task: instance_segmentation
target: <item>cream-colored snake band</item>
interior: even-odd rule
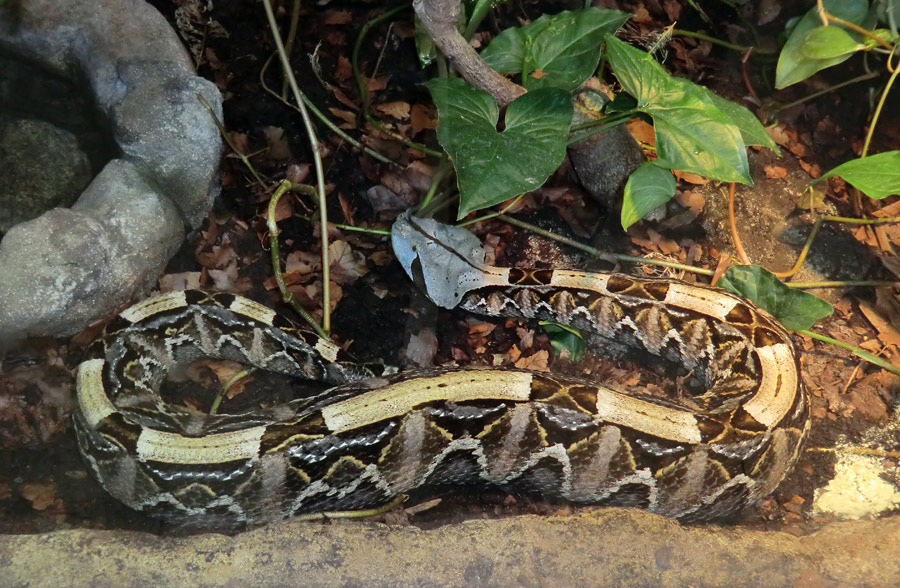
[[[109,323],[78,368],[75,425],[79,446],[91,473],[110,494],[133,509],[188,526],[237,529],[303,513],[363,509],[385,504],[401,493],[421,498],[464,488],[494,488],[580,504],[634,506],[688,521],[720,519],[772,493],[795,463],[809,427],[809,407],[799,373],[798,353],[788,333],[766,312],[726,291],[677,281],[575,271],[492,268],[494,285],[472,289],[462,296],[460,308],[477,314],[553,321],[576,329],[592,341],[678,365],[703,383],[706,390],[677,400],[617,391],[597,382],[516,369],[433,369],[377,377],[330,341],[297,327],[271,309],[237,295],[199,291],[172,292],[135,304]],[[322,382],[331,388],[283,404],[238,414],[208,415],[166,404],[158,390],[169,372],[201,357],[236,360],[254,368]]]

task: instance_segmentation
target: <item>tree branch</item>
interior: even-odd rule
[[[491,94],[503,108],[518,97],[526,92],[524,88],[512,82],[488,66],[460,33],[457,28],[460,12],[460,0],[413,0],[413,7],[416,14],[438,47],[467,82],[473,86]]]

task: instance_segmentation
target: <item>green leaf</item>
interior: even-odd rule
[[[800,53],[806,58],[812,60],[825,60],[848,55],[865,48],[863,44],[857,42],[843,29],[837,26],[829,26],[814,29],[808,33],[800,47]]]
[[[891,195],[900,194],[900,151],[890,151],[848,161],[834,168],[816,180],[816,182],[835,176],[839,176],[873,199],[881,199]]]
[[[795,289],[790,288],[782,282],[772,273],[759,266],[751,265],[731,266],[716,285],[750,300],[770,313],[787,329],[795,331],[808,329],[819,319],[830,315],[834,309],[831,304],[811,294]]]
[[[610,35],[606,35],[607,57],[617,78],[627,92],[636,98],[638,110],[652,117],[656,134],[657,164],[719,180],[752,184],[745,146],[740,130],[730,117],[717,107],[708,90],[686,80],[672,77],[647,53],[634,48]]]
[[[554,15],[546,15],[525,26],[506,30],[496,37],[480,55],[492,68],[504,73],[521,73],[522,85],[529,91],[549,87],[557,87],[570,91],[576,88],[593,74],[599,62],[604,35],[616,31],[631,15],[620,11],[593,7],[575,11],[564,11]]]
[[[527,37],[523,30],[524,26],[506,29],[493,39],[480,55],[489,66],[500,73],[511,74],[521,73],[524,66]],[[528,26],[534,26],[537,22]]]
[[[622,226],[625,230],[655,208],[666,203],[674,196],[676,189],[675,179],[670,171],[659,167],[652,162],[643,162],[629,177],[624,188],[624,194],[621,218]]]
[[[559,357],[563,349],[568,350],[569,356],[569,360],[575,363],[579,362],[584,356],[587,350],[587,345],[580,333],[576,330],[568,326],[556,323],[544,321],[538,322],[544,329],[550,338],[551,348],[555,355]]]
[[[845,61],[852,54],[843,54],[828,58],[810,58],[804,54],[804,46],[808,37],[812,31],[823,27],[816,7],[813,7],[803,16],[791,32],[780,54],[776,68],[776,89],[782,89],[807,78],[819,71]],[[824,0],[823,5],[830,14],[856,24],[861,24],[866,17],[868,10],[868,0]],[[833,24],[826,28],[837,28],[841,27]]]
[[[767,147],[780,156],[780,149],[767,132],[756,116],[746,108],[734,102],[721,97],[708,89],[704,88],[707,92],[709,97],[716,106],[733,121],[738,128],[745,145],[760,146]]]
[[[432,79],[426,84],[438,109],[437,138],[454,162],[460,194],[459,219],[474,210],[495,205],[509,198],[538,187],[557,169],[565,156],[568,130],[572,120],[573,106],[568,92],[555,88],[547,88],[526,93],[510,104],[506,112],[504,132],[497,132],[498,106],[490,95],[475,89],[458,78]]]

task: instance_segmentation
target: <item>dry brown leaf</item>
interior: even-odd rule
[[[878,338],[884,345],[900,345],[900,333],[891,323],[886,320],[869,304],[865,302],[859,302],[859,308],[865,317],[878,333]]]
[[[807,155],[807,148],[803,144],[793,142],[787,146],[788,150],[792,153],[798,157],[803,157]]]
[[[878,210],[873,212],[872,215],[879,218],[891,217],[900,215],[900,200],[899,200],[889,205],[883,207]]]
[[[669,255],[681,249],[680,245],[673,240],[665,238],[655,230],[648,228],[647,233],[650,241],[664,254]]]
[[[537,68],[530,74],[532,78],[536,79],[540,79],[546,76],[547,74],[541,68]]]
[[[276,160],[286,160],[292,158],[291,150],[286,138],[286,134],[282,128],[273,126],[265,126],[263,130],[268,149],[267,154],[269,158]]]
[[[883,266],[891,272],[896,278],[900,278],[900,257],[892,255],[888,256],[883,256],[879,258]]]
[[[329,112],[335,117],[341,119],[345,123],[351,126],[347,127],[341,126],[341,128],[356,128],[357,117],[356,113],[332,107],[329,107]]]
[[[484,337],[495,331],[496,325],[492,323],[479,321],[477,322],[473,322],[469,325],[468,332],[468,336]]]
[[[516,333],[519,338],[519,344],[523,349],[527,349],[532,347],[534,343],[535,330],[522,327],[516,327]]]
[[[287,255],[285,262],[285,273],[296,273],[302,275],[310,274],[321,270],[321,256],[317,254],[305,251],[293,251]]]
[[[348,285],[354,282],[368,271],[365,261],[365,256],[358,252],[354,251],[346,241],[338,240],[329,244],[329,255],[331,279],[341,285]]]
[[[801,159],[798,162],[801,168],[809,174],[813,178],[817,178],[821,175],[821,171],[820,167],[816,164],[811,164],[806,162]]]
[[[31,503],[33,509],[39,511],[45,510],[52,506],[56,498],[55,494],[56,486],[52,483],[40,484],[42,483],[24,483],[20,489],[20,495]]]
[[[705,204],[705,199],[703,195],[698,192],[694,192],[689,190],[677,191],[675,198],[678,203],[694,214],[699,215],[702,211]]]
[[[179,291],[189,289],[197,289],[201,287],[202,279],[202,272],[181,272],[183,273],[165,274],[159,278],[159,284],[160,290],[167,292],[172,291]]]
[[[789,132],[784,125],[776,125],[767,127],[766,130],[772,140],[778,145],[782,147],[787,147],[792,140]]]
[[[365,77],[364,80],[364,84],[368,92],[376,92],[382,90],[386,87],[389,80],[391,76],[377,76],[373,78]]]
[[[352,20],[352,16],[348,10],[336,10],[329,13],[324,20],[324,24],[329,25],[338,25],[349,24]]]
[[[334,79],[339,83],[343,83],[350,79],[352,75],[352,66],[350,61],[345,55],[338,55],[337,62],[333,75]]]
[[[696,185],[704,185],[710,182],[710,180],[699,175],[689,172],[685,172],[677,170],[671,170],[677,179]]]
[[[677,21],[680,17],[682,9],[682,4],[674,0],[666,0],[663,4],[663,8],[665,11],[667,16],[670,21]]]
[[[509,348],[508,355],[511,361],[514,362],[518,361],[522,353],[520,349],[514,344]]]
[[[419,367],[425,367],[433,364],[434,357],[438,349],[438,341],[433,329],[429,328],[424,328],[417,333],[410,336],[409,342],[404,352],[404,357]]]
[[[235,259],[228,264],[220,269],[209,269],[208,274],[214,285],[217,290],[226,291],[241,291],[245,289],[236,287],[238,276],[237,260]]]
[[[424,130],[432,130],[436,128],[437,121],[428,107],[421,104],[414,104],[411,108],[410,115],[410,119],[412,126],[412,137]]]
[[[874,353],[878,353],[884,347],[883,343],[877,339],[870,339],[859,343],[857,346],[867,351]]]
[[[247,133],[231,132],[230,130],[227,134],[230,143],[238,153],[247,155],[250,151],[248,137]]]
[[[655,132],[653,126],[639,119],[633,119],[626,124],[629,131],[635,140],[643,144],[655,146]]]
[[[374,106],[375,110],[381,113],[392,117],[398,120],[405,120],[409,118],[410,114],[410,107],[409,103],[402,101],[395,101]]]
[[[549,371],[548,365],[549,355],[548,350],[541,350],[529,356],[522,357],[514,363],[515,367],[522,369],[527,369],[539,371]]]
[[[648,11],[644,6],[642,2],[637,7],[632,10],[633,14],[632,20],[636,23],[643,23],[648,24],[654,22]]]
[[[640,372],[635,372],[630,374],[629,374],[623,383],[624,386],[635,386],[639,384],[641,380],[641,376]]]
[[[765,174],[768,178],[777,179],[785,178],[787,174],[787,169],[780,166],[767,165],[763,167],[763,169]]]
[[[355,111],[359,111],[360,109],[358,105],[352,100],[345,95],[343,91],[338,88],[332,86],[332,92],[335,98],[342,104]]]
[[[310,175],[311,167],[309,163],[304,163],[300,164],[292,164],[287,167],[285,173],[285,178],[292,183],[297,183],[297,184],[306,182]]]

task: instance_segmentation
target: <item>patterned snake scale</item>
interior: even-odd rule
[[[332,343],[293,326],[273,310],[236,295],[193,291],[167,293],[128,308],[109,324],[79,367],[74,421],[80,449],[92,474],[109,493],[130,507],[182,525],[205,528],[238,529],[302,513],[369,508],[388,502],[401,492],[423,497],[468,485],[494,487],[577,503],[634,506],[688,521],[717,519],[771,493],[796,461],[809,427],[808,401],[799,374],[798,355],[787,332],[764,311],[725,291],[675,281],[563,270],[495,269],[505,273],[508,285],[478,289],[466,295],[460,307],[479,314],[544,319],[573,326],[591,339],[681,365],[708,387],[685,402],[618,392],[596,383],[513,369],[438,369],[375,377]],[[157,393],[168,372],[199,357],[230,358],[261,369],[324,382],[332,388],[277,407],[232,415],[207,416],[165,404]]]

